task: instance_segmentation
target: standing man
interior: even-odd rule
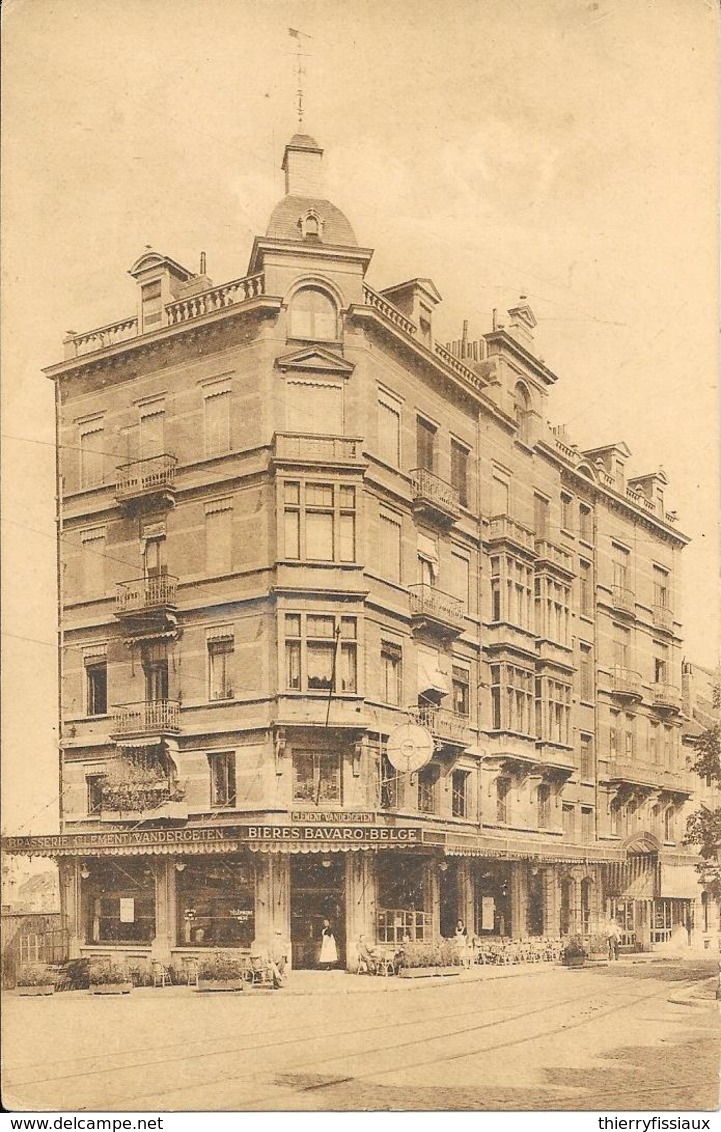
[[[615,920],[611,919],[608,924],[607,932],[609,961],[617,961],[619,957],[619,946],[622,934],[620,929]]]

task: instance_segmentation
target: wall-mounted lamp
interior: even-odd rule
[[[331,860],[328,858],[324,858],[322,861],[322,866],[325,868],[330,868],[331,864]]]
[[[80,874],[81,878],[85,880],[89,878],[90,872],[86,864],[84,862],[80,869]]]

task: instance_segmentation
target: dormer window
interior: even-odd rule
[[[337,310],[335,304],[325,292],[313,287],[305,287],[297,292],[292,300],[290,310],[290,337],[314,340],[335,340],[337,336]]]
[[[319,214],[313,210],[309,210],[306,214],[299,219],[298,224],[301,231],[301,235],[304,240],[320,242],[323,232],[323,221]]]

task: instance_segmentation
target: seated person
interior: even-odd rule
[[[361,934],[357,944],[359,963],[363,964],[369,973],[376,974],[379,968],[380,956],[372,949],[368,946],[365,935]]]

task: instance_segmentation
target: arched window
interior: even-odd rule
[[[298,291],[292,299],[290,314],[290,337],[317,340],[335,340],[337,336],[337,315],[336,306],[327,294],[314,287],[307,287]]]
[[[519,382],[516,386],[514,392],[514,407],[515,415],[518,427],[518,439],[524,443],[528,443],[530,433],[529,426],[530,420],[529,416],[531,408],[531,400],[526,386]]]

